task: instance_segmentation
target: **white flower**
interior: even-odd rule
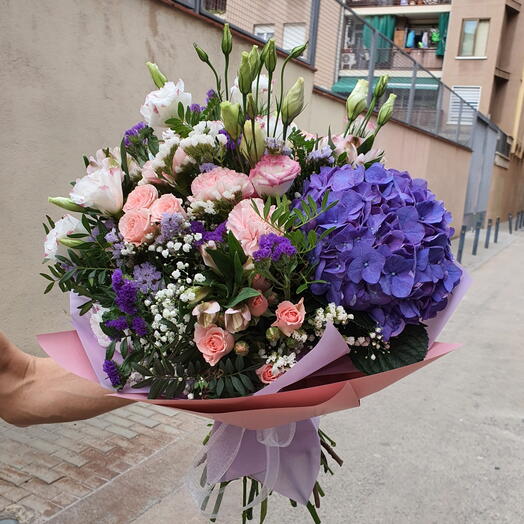
[[[266,74],[261,74],[259,78],[258,89],[258,100],[259,106],[267,106],[267,95],[269,83],[269,80]],[[238,86],[238,77],[236,77],[234,81],[233,85],[230,90],[230,97],[229,101],[234,104],[235,103],[242,104],[243,100],[242,95]],[[254,98],[256,98],[256,93],[257,83],[256,78],[252,84],[252,93]]]
[[[115,162],[121,168],[121,151],[120,147],[112,147],[114,148],[101,149],[97,150],[96,153],[88,158],[89,162],[86,169],[87,175],[94,173],[103,167],[104,161],[107,157]],[[127,154],[126,156],[128,169],[131,179],[136,179],[140,174],[140,167],[136,160],[131,155]]]
[[[103,320],[103,316],[105,312],[110,310],[97,304],[94,304],[91,310],[90,326],[93,333],[96,337],[100,345],[104,347],[108,347],[111,343],[111,339],[103,332],[100,326]]]
[[[86,233],[87,231],[79,220],[71,215],[67,214],[55,223],[55,227],[49,232],[44,243],[44,253],[45,259],[54,262],[60,246],[59,244],[59,240],[66,237],[70,234],[77,233]]]
[[[141,113],[148,125],[154,128],[166,128],[165,121],[172,117],[177,115],[178,105],[180,101],[183,105],[184,109],[191,104],[192,97],[190,93],[184,92],[184,82],[180,79],[176,84],[173,82],[166,82],[162,88],[151,92],[147,95],[145,101],[140,110]]]
[[[70,197],[75,203],[84,207],[92,207],[107,215],[111,215],[119,213],[122,209],[123,203],[122,180],[124,175],[118,163],[113,158],[109,157],[102,160],[98,168],[90,171],[87,175],[77,180],[73,189],[70,193]]]

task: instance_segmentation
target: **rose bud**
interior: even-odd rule
[[[234,350],[237,355],[242,356],[246,356],[249,352],[249,345],[244,341],[239,341],[235,343]]]
[[[281,331],[276,327],[271,327],[266,330],[266,339],[267,339],[271,342],[275,342],[279,340],[281,336]]]

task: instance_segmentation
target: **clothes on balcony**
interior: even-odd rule
[[[410,30],[408,33],[406,41],[406,47],[409,48],[414,48],[415,46],[415,32],[414,30]]]
[[[396,17],[392,15],[385,15],[381,16],[369,16],[365,17],[365,22],[363,30],[363,43],[366,48],[370,50],[372,46],[374,29],[378,32],[376,46],[377,52],[376,59],[378,63],[388,62],[390,55],[391,43],[388,41],[393,40],[396,22]],[[383,39],[380,35],[387,37]]]

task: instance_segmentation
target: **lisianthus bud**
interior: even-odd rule
[[[194,305],[200,302],[209,294],[211,290],[209,287],[201,286],[193,286],[186,291],[195,295],[195,296],[196,297],[189,301],[188,302],[189,305]]]
[[[84,240],[65,237],[58,239],[58,241],[63,245],[69,248],[76,248],[81,245],[85,243]]]
[[[237,355],[242,356],[246,356],[249,352],[249,345],[244,341],[239,341],[235,343],[234,350]]]
[[[384,75],[379,78],[379,79],[374,89],[373,95],[377,100],[381,98],[383,95],[387,87],[389,80],[389,75]]]
[[[398,96],[394,94],[390,94],[388,99],[383,105],[380,109],[377,118],[377,126],[381,127],[387,123],[391,119],[393,112],[395,100]]]
[[[253,45],[252,48],[251,52],[249,54],[249,60],[251,68],[251,70],[253,78],[255,78],[259,71],[260,67],[260,59],[261,61],[259,49],[257,45]]]
[[[303,77],[299,77],[295,83],[288,92],[285,97],[282,104],[282,121],[285,125],[289,125],[302,111],[304,104],[304,81]]]
[[[236,333],[245,330],[248,326],[251,319],[251,313],[246,303],[241,306],[236,306],[233,308],[229,308],[225,311],[224,318],[225,329],[231,333]]]
[[[154,83],[159,88],[163,87],[167,81],[167,78],[159,69],[156,63],[146,62],[146,66],[147,66]]]
[[[258,122],[254,122],[254,135],[253,130],[252,121],[247,120],[244,125],[244,130],[240,146],[240,150],[243,155],[251,161],[251,165],[255,165],[264,152],[265,148],[265,135]]]
[[[241,127],[239,121],[240,104],[233,104],[227,101],[225,101],[220,104],[221,115],[221,119],[228,134],[235,140],[240,136],[241,131]]]
[[[222,51],[225,56],[227,56],[231,53],[232,47],[232,37],[229,25],[228,23],[224,24],[221,46],[222,50]]]
[[[256,118],[257,114],[256,106],[254,98],[252,93],[247,94],[246,105],[246,114],[248,118],[252,120]]]
[[[238,77],[239,90],[244,96],[251,92],[252,84],[253,76],[252,78],[251,66],[249,60],[249,53],[243,51],[241,58],[241,63],[239,68]]]
[[[367,80],[361,79],[357,83],[355,87],[347,99],[346,103],[346,107],[347,115],[349,122],[352,122],[366,109],[369,83]]]
[[[84,210],[84,208],[74,203],[71,199],[63,197],[49,197],[47,201],[69,211],[79,212]]]
[[[277,61],[276,49],[275,44],[275,39],[270,39],[266,44],[262,52],[262,59],[266,68],[269,73],[271,73],[275,70]]]
[[[208,54],[195,43],[193,45],[198,56],[202,62],[210,64],[209,63],[209,59]]]
[[[211,301],[209,302],[203,302],[197,305],[192,311],[192,315],[196,316],[196,321],[201,325],[207,328],[210,324],[215,324],[219,314],[220,310],[220,305],[215,301]]]
[[[279,340],[282,334],[280,330],[276,327],[271,327],[266,330],[266,339],[270,341],[270,342],[274,342]]]
[[[295,47],[290,51],[289,56],[290,59],[295,59],[303,55],[308,45],[307,41],[305,44],[298,46]]]

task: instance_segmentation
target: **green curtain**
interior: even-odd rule
[[[446,12],[440,14],[439,21],[439,28],[440,40],[438,44],[436,52],[436,56],[444,57],[446,46],[446,42],[448,30],[449,19],[450,13]]]
[[[364,24],[363,33],[363,44],[367,49],[371,49],[373,33],[373,28],[386,37],[391,40],[393,40],[396,23],[396,17],[392,15],[384,15],[382,16],[368,16],[363,19],[370,25]],[[389,57],[389,50],[391,46],[390,42],[385,39],[378,36],[377,41],[377,48],[378,50],[376,59],[378,63],[388,61]]]

